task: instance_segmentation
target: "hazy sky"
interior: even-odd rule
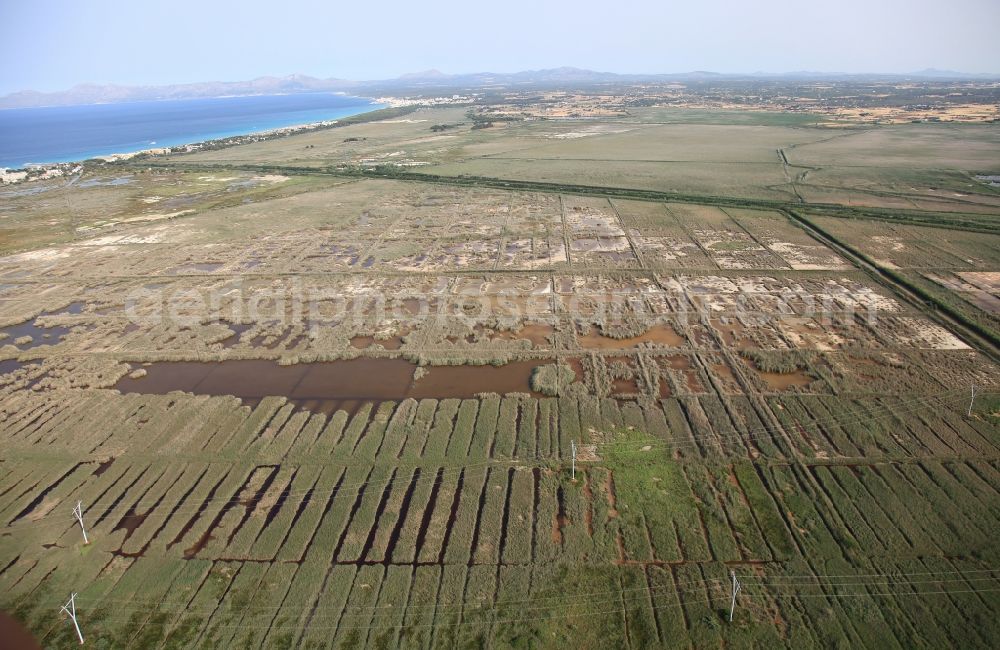
[[[364,2],[243,0],[47,0],[0,0],[0,54],[4,62],[0,94],[22,89],[59,90],[80,83],[158,84],[214,80],[242,80],[264,75],[304,74],[355,79],[387,78],[434,67],[448,73],[488,71],[505,72],[570,65],[604,71],[647,73],[707,70],[723,72],[788,71],[907,72],[931,67],[972,72],[1000,72],[1000,0],[843,0],[818,4],[796,0],[690,1],[664,0],[599,2],[550,0]]]

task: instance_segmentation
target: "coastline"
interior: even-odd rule
[[[417,109],[420,105],[383,105],[379,108],[354,114],[339,119],[282,127],[169,147],[149,149],[89,159],[109,163],[131,160],[137,157],[179,154],[205,150],[211,150],[285,137],[313,131],[329,129],[404,115]],[[66,165],[83,164],[87,160],[74,163],[56,163]]]
[[[356,97],[369,103],[365,106],[351,107],[347,113],[327,120],[294,123],[253,130],[237,130],[216,134],[212,137],[198,139],[196,134],[182,142],[177,138],[168,139],[165,145],[109,152],[107,146],[104,150],[76,154],[60,159],[25,163],[19,167],[7,167],[0,164],[0,186],[60,176],[61,168],[71,168],[90,162],[112,163],[142,156],[184,153],[210,148],[215,148],[265,140],[365,121],[372,121],[367,116],[380,114],[386,111],[396,111],[403,107],[387,98]]]

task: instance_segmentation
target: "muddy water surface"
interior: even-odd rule
[[[27,628],[19,621],[4,611],[0,611],[0,646],[10,650],[41,650],[42,647]]]
[[[426,375],[416,382],[412,379],[416,365],[403,359],[357,359],[283,366],[269,360],[230,360],[216,363],[194,362],[158,362],[143,366],[148,373],[142,378],[122,378],[115,387],[124,392],[158,394],[179,391],[211,395],[230,395],[253,401],[266,396],[284,396],[297,401],[325,402],[350,400],[400,400],[408,398],[471,398],[482,392],[510,393],[515,392],[531,393],[530,377],[535,367],[553,362],[549,360],[518,361],[499,366],[429,366]]]
[[[773,373],[758,371],[760,376],[766,383],[770,389],[777,391],[783,391],[792,388],[803,388],[811,384],[815,379],[803,371],[797,371],[790,373]]]
[[[646,342],[673,347],[682,347],[686,340],[669,325],[658,325],[651,328],[646,332],[638,336],[620,339],[605,336],[601,334],[593,327],[587,335],[578,335],[578,341],[582,347],[590,349],[620,349],[634,347]]]

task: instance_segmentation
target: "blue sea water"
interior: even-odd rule
[[[364,98],[324,93],[299,94],[137,102],[127,103],[0,110],[0,167],[19,168],[30,163],[64,162],[82,160],[96,156],[190,143],[295,125],[341,118],[384,107]]]

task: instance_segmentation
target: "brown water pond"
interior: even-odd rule
[[[20,621],[4,611],[0,611],[0,639],[2,639],[2,647],[12,650],[41,650],[41,646],[31,633]]]
[[[771,390],[782,391],[792,388],[803,388],[810,385],[815,379],[803,371],[797,371],[789,373],[774,373],[758,371],[760,376]]]
[[[639,394],[640,390],[637,381],[631,378],[626,379],[616,379],[612,380],[611,392],[616,395],[628,395]]]
[[[594,327],[585,335],[578,335],[578,341],[582,347],[590,349],[620,349],[633,347],[645,342],[672,347],[682,347],[686,340],[669,325],[656,325],[651,328],[641,335],[622,339],[618,339],[602,335]]]
[[[478,337],[488,341],[507,340],[515,341],[520,340],[529,340],[535,348],[550,346],[549,338],[555,331],[551,325],[540,323],[530,323],[526,323],[517,331],[509,330],[495,331],[478,324],[474,329]]]
[[[530,378],[534,368],[553,362],[549,360],[516,361],[500,366],[429,366],[426,375],[414,383],[415,364],[403,359],[360,358],[356,359],[282,366],[272,360],[229,360],[221,362],[156,362],[145,366],[146,376],[138,378],[123,377],[115,387],[125,393],[165,394],[174,390],[211,395],[230,395],[253,401],[266,396],[284,396],[296,401],[332,402],[358,400],[371,401],[431,398],[471,398],[482,392],[510,393],[515,392],[531,393]]]

